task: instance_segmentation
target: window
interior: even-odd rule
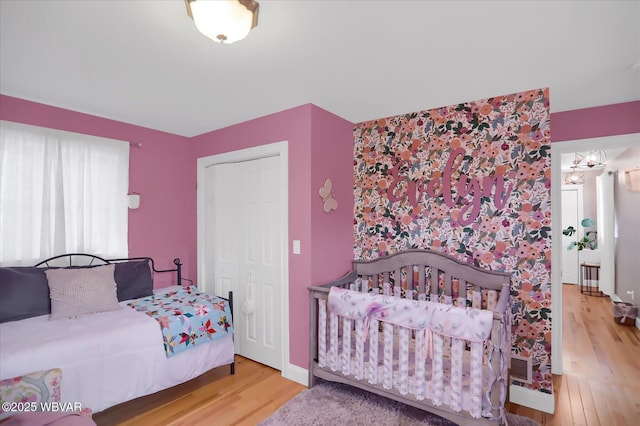
[[[127,202],[129,155],[129,143],[113,140],[2,121],[0,125],[0,265],[31,265],[38,261],[58,254],[80,252],[95,254],[107,257],[126,257],[128,253],[127,234],[128,211]]]

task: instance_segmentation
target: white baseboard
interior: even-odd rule
[[[551,394],[525,388],[521,386],[514,385],[510,385],[509,392],[509,398],[510,402],[531,408],[548,413],[553,414],[555,410],[555,403],[554,396]]]
[[[615,302],[619,302],[623,300],[616,294],[611,294],[610,297],[611,300]]]
[[[286,369],[283,369],[282,376],[287,379],[301,384],[308,387],[308,370],[292,364],[289,364]]]

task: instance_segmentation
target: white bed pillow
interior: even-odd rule
[[[70,268],[50,269],[45,271],[50,292],[51,304],[51,311],[50,320],[76,317],[89,314],[120,309],[117,297],[117,288],[114,276],[114,264],[87,268]]]

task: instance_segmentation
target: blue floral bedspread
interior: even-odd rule
[[[163,336],[166,355],[170,357],[185,350],[217,339],[233,333],[231,314],[229,304],[226,300],[198,291],[196,287],[187,286],[179,289],[157,294],[130,302],[129,306],[157,320],[160,326]]]

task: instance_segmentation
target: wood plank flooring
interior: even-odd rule
[[[116,406],[99,413],[95,413],[93,417],[98,425],[154,425],[254,425],[271,414],[306,387],[302,385],[283,378],[279,371],[236,355],[236,374],[231,376],[227,366],[214,369],[191,381],[161,392]]]
[[[507,407],[508,411],[533,418],[544,425],[572,425],[633,426],[640,425],[640,330],[634,327],[614,324],[611,302],[608,297],[594,297],[580,294],[578,286],[565,284],[563,288],[563,376],[554,376],[554,390],[556,401],[556,413],[552,415],[509,403]]]
[[[614,324],[610,299],[581,295],[577,285],[564,285],[563,359],[565,375],[554,377],[554,390],[556,398],[556,413],[552,415],[510,403],[506,404],[508,411],[533,418],[543,425],[572,425],[633,426],[640,425],[640,329]],[[94,420],[101,425],[255,425],[306,387],[281,377],[280,372],[247,359],[236,356],[236,374],[230,377],[228,367],[219,368],[182,385],[114,407],[94,415]]]

